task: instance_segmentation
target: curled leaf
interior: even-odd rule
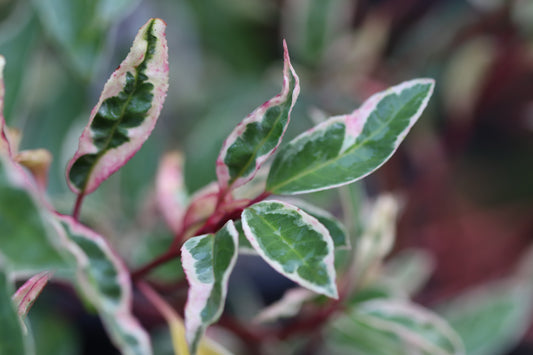
[[[189,288],[185,310],[186,337],[191,354],[195,354],[199,343],[207,327],[218,319],[222,313],[227,292],[229,276],[236,262],[238,247],[238,233],[231,220],[215,235],[209,234],[194,237],[186,241],[182,247],[182,264],[189,283]]]
[[[128,55],[106,83],[98,102],[92,111],[89,123],[85,128],[79,140],[78,150],[67,165],[67,182],[72,191],[79,194],[88,194],[94,191],[102,182],[119,169],[137,152],[153,130],[161,110],[168,87],[168,50],[164,32],[166,25],[161,19],[150,19],[138,32]]]
[[[18,311],[18,315],[21,317],[25,317],[33,304],[44,288],[51,277],[51,272],[42,272],[27,280],[16,292],[12,298],[13,302],[17,305]]]
[[[258,107],[243,120],[233,131],[224,142],[217,160],[216,172],[222,191],[229,186],[236,187],[240,186],[251,180],[261,166],[274,152],[280,144],[290,119],[290,114],[300,91],[299,80],[291,64],[286,44],[284,41],[284,58],[283,85],[281,93]]]

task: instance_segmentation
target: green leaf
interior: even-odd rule
[[[359,180],[376,170],[390,158],[413,125],[421,115],[428,102],[434,87],[434,81],[430,79],[418,79],[403,83],[371,97],[358,109],[347,115],[333,117],[297,137],[280,150],[273,163],[267,182],[266,190],[275,194],[297,194],[333,188]]]
[[[299,80],[290,62],[287,46],[284,41],[284,58],[283,85],[281,93],[257,108],[244,119],[233,131],[224,142],[217,160],[217,176],[221,189],[240,186],[251,180],[261,166],[274,152],[279,145],[288,125],[290,118],[290,114],[300,91]]]
[[[186,241],[181,248],[182,254],[182,264],[189,283],[189,289],[185,311],[185,318],[186,336],[191,353],[195,355],[199,343],[207,327],[218,319],[222,313],[227,293],[229,276],[235,264],[238,253],[238,233],[231,220],[215,235],[210,234],[194,237]]]
[[[0,354],[21,355],[26,355],[27,353],[21,323],[11,299],[13,291],[13,286],[10,280],[7,272],[5,268],[6,266],[0,255],[0,318],[1,322],[0,341]]]
[[[82,225],[69,216],[58,215],[56,217],[58,223],[57,228],[58,235],[62,242],[63,250],[70,258],[77,269],[77,283],[84,296],[97,310],[113,342],[124,355],[147,355],[152,354],[149,336],[134,317],[131,312],[132,293],[129,272],[124,264],[110,247],[102,236]]]
[[[423,355],[459,355],[465,354],[463,346],[459,337],[444,320],[428,310],[414,304],[395,300],[375,299],[358,304],[349,312],[338,317],[331,325],[328,336],[329,340],[329,347],[345,349],[339,353],[351,354],[402,355],[418,354]]]
[[[242,222],[244,231],[247,238],[259,255],[277,271],[304,287],[316,292],[334,298],[338,297],[335,281],[334,256],[334,245],[328,230],[315,218],[295,207],[283,202],[275,201],[265,201],[256,204],[244,210],[242,214]]]
[[[302,209],[302,210],[318,220],[328,230],[333,241],[336,249],[351,249],[350,242],[347,231],[340,221],[329,212],[307,202],[302,200],[290,200],[291,204],[292,204]]]
[[[69,267],[54,246],[51,227],[47,222],[46,216],[47,212],[40,202],[35,191],[32,187],[31,180],[24,170],[10,159],[0,153],[0,249],[7,263],[15,273],[33,274],[45,270],[69,269]]]
[[[510,280],[483,285],[459,296],[443,307],[439,307],[440,313],[460,335],[465,345],[466,350],[468,355],[495,355],[505,353],[515,345],[528,328],[530,323],[532,306],[532,293],[530,287]]]
[[[168,86],[168,51],[164,32],[166,25],[161,19],[151,19],[140,29],[126,58],[105,85],[99,101],[93,110],[88,124],[80,137],[78,150],[68,164],[67,169],[68,184],[73,192],[81,194],[92,193],[102,182],[119,169],[137,152],[152,132],[162,108]]]

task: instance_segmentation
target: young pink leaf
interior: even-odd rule
[[[215,211],[219,190],[218,185],[214,182],[212,182],[194,194],[192,197],[184,217],[183,225],[185,229],[187,229],[192,226],[200,223],[206,220]]]
[[[221,190],[226,190],[229,186],[236,187],[244,184],[252,179],[262,164],[272,155],[279,145],[284,134],[290,119],[290,113],[296,101],[300,90],[298,77],[291,65],[286,43],[284,41],[284,58],[283,85],[281,93],[254,110],[237,126],[224,142],[216,164],[216,171]]]
[[[44,288],[48,281],[52,275],[50,272],[42,272],[27,280],[16,292],[12,298],[18,309],[18,315],[21,317],[25,317],[33,304]]]
[[[97,310],[113,342],[120,350],[122,354],[131,355],[147,355],[152,354],[149,336],[134,317],[131,311],[132,293],[129,272],[121,260],[110,247],[105,239],[100,235],[76,221],[72,217],[56,214],[56,227],[63,251],[75,264],[77,271],[77,281],[84,296]]]
[[[137,152],[153,130],[163,105],[168,86],[168,50],[164,32],[166,25],[161,19],[150,19],[138,32],[128,55],[104,86],[100,99],[92,111],[89,123],[85,128],[79,140],[78,150],[67,165],[67,182],[72,191],[79,194],[90,194],[106,179],[120,168]]]
[[[165,154],[161,160],[156,179],[156,195],[158,207],[166,222],[170,229],[176,234],[180,232],[185,212],[186,196],[183,178],[183,155],[178,151]]]
[[[189,288],[185,310],[186,337],[192,354],[195,354],[199,343],[207,327],[218,319],[222,313],[227,292],[229,276],[236,262],[238,249],[238,233],[231,220],[215,235],[209,234],[194,237],[186,241],[181,248],[182,254],[182,264],[189,283]]]

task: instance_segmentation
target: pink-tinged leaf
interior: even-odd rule
[[[16,154],[15,159],[17,162],[25,167],[30,171],[34,178],[36,182],[38,187],[43,191],[46,189],[48,181],[48,176],[50,165],[52,161],[52,155],[48,150],[44,149],[38,149],[34,150],[25,150],[20,152]]]
[[[180,232],[182,227],[183,219],[185,212],[185,206],[187,198],[184,185],[183,172],[183,166],[184,160],[183,155],[179,152],[171,152],[164,155],[160,163],[156,179],[156,195],[158,207],[166,222],[170,229],[176,234]]]
[[[18,315],[21,317],[25,317],[29,310],[48,282],[52,275],[50,272],[42,272],[27,280],[16,292],[12,298],[13,301],[17,307]]]
[[[150,19],[138,32],[128,55],[104,86],[100,99],[92,111],[89,122],[80,137],[78,150],[67,166],[67,182],[72,191],[79,194],[88,194],[94,191],[102,182],[119,169],[137,152],[153,130],[163,105],[168,87],[168,50],[164,32],[166,25],[161,19]]]
[[[131,355],[148,355],[152,354],[149,336],[134,317],[131,311],[132,294],[129,271],[122,261],[111,248],[103,237],[70,217],[56,214],[56,229],[61,242],[62,250],[70,260],[74,263],[77,270],[76,280],[83,295],[97,310],[113,342],[120,350],[122,354]]]
[[[219,195],[219,188],[217,184],[213,182],[195,193],[192,197],[184,217],[183,224],[184,228],[186,229],[203,222],[214,213]]]
[[[238,245],[238,233],[232,221],[229,221],[216,235],[210,234],[194,237],[186,241],[181,248],[183,268],[189,283],[189,288],[185,310],[186,337],[191,353],[195,354],[199,343],[207,327],[218,320],[222,313],[226,297],[229,277],[237,259]]]
[[[185,335],[185,328],[183,320],[176,312],[164,299],[145,283],[140,283],[138,286],[146,297],[165,319],[169,327],[173,347],[175,355],[188,355],[189,353],[188,347]],[[208,338],[204,337],[200,342],[198,346],[198,355],[229,355],[230,353],[219,344]]]
[[[392,87],[371,97],[358,109],[347,115],[333,117],[298,136],[280,150],[273,162],[267,181],[266,190],[274,194],[298,194],[334,188],[354,182],[370,174],[384,164],[394,153],[411,128],[419,118],[426,107],[433,92],[434,84],[433,79],[415,79]]]
[[[284,41],[284,58],[283,85],[281,93],[257,108],[244,119],[234,130],[224,142],[216,164],[216,171],[221,190],[224,191],[230,187],[238,187],[251,180],[264,162],[272,155],[279,145],[290,120],[290,113],[296,101],[300,90],[298,77],[291,65],[286,43]]]

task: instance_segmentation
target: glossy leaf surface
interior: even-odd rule
[[[215,235],[210,234],[194,237],[186,241],[182,247],[182,264],[189,283],[189,289],[185,311],[186,338],[192,355],[196,353],[198,346],[207,326],[215,322],[222,313],[227,293],[228,282],[229,276],[236,262],[238,247],[238,233],[231,220]]]
[[[57,219],[62,225],[57,229],[62,239],[64,250],[70,254],[70,258],[74,260],[77,270],[77,281],[81,290],[85,297],[97,310],[114,344],[126,355],[145,355],[152,354],[149,337],[131,313],[131,303],[132,293],[129,273],[126,267],[118,257],[111,249],[103,237],[77,222],[70,217],[57,215]]]
[[[300,200],[293,202],[293,204],[300,208],[305,212],[317,219],[328,230],[336,248],[349,249],[350,247],[350,243],[347,232],[345,228],[340,221],[329,212],[304,201]]]
[[[126,58],[105,85],[100,98],[92,112],[89,123],[82,133],[77,151],[67,167],[67,178],[70,189],[75,193],[86,194],[93,192],[101,183],[122,166],[137,152],[153,130],[161,110],[168,86],[168,51],[164,32],[166,25],[161,19],[151,19],[140,29]]]
[[[286,203],[277,201],[265,201],[256,204],[244,210],[242,216],[243,229],[247,238],[261,257],[277,271],[304,287],[333,298],[337,298],[337,290],[335,282],[334,256],[333,251],[335,247],[327,229],[314,218],[300,209]]]
[[[11,299],[13,291],[13,287],[7,271],[6,266],[0,255],[0,318],[1,322],[0,341],[0,354],[27,355],[22,326],[14,306]]]
[[[254,110],[237,126],[224,142],[217,160],[217,176],[222,190],[230,186],[236,187],[242,185],[252,179],[260,167],[274,152],[280,143],[290,119],[290,114],[300,91],[299,80],[290,62],[287,46],[284,41],[284,58],[283,85],[281,93]]]
[[[413,125],[421,115],[428,102],[434,88],[434,81],[430,79],[418,79],[403,83],[371,97],[358,109],[347,115],[333,117],[297,137],[280,151],[273,162],[267,182],[267,191],[276,194],[297,194],[333,188],[353,182],[366,176],[378,168],[390,158]]]

